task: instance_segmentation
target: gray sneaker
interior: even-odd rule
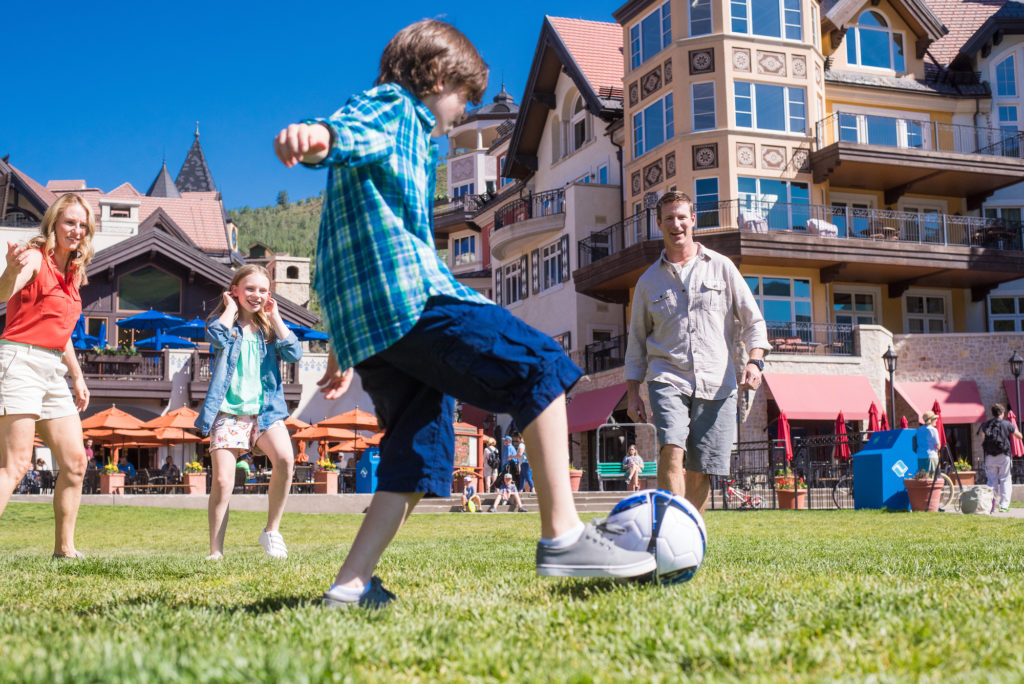
[[[604,531],[592,522],[587,524],[579,540],[568,547],[554,548],[538,543],[536,553],[536,567],[538,575],[547,576],[597,577],[633,578],[652,574],[657,565],[654,554],[626,550],[616,546]]]
[[[381,579],[376,576],[372,576],[369,590],[356,600],[349,600],[343,599],[329,593],[325,593],[322,598],[322,606],[329,608],[340,608],[345,609],[355,607],[378,609],[386,606],[396,599],[394,594],[383,587]]]

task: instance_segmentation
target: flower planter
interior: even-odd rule
[[[582,470],[569,470],[571,490],[575,492],[580,490],[581,481],[583,474]]]
[[[101,473],[100,478],[100,494],[124,494],[125,473],[121,472],[116,473]]]
[[[187,473],[183,474],[183,483],[185,486],[185,493],[191,495],[206,495],[206,474],[201,472],[199,473]]]
[[[793,489],[795,484],[794,476],[790,475],[790,476],[774,476],[775,488],[777,490],[786,488]]]
[[[904,482],[912,511],[938,512],[944,480],[940,478],[933,483],[932,478],[925,479],[905,479]]]
[[[314,474],[314,492],[318,494],[337,494],[338,486],[338,473],[335,471],[319,471]]]
[[[957,475],[959,476],[960,482],[961,485],[966,488],[975,484],[976,471],[969,470],[967,471],[958,471]],[[956,477],[951,476],[951,478],[956,485]]]
[[[807,489],[777,489],[776,492],[779,509],[789,509],[791,510],[807,508]]]

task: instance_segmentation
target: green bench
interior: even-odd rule
[[[603,480],[624,480],[627,473],[623,470],[621,462],[597,463],[597,474],[599,486],[599,490],[603,491]],[[657,475],[657,461],[645,461],[643,468],[640,473],[640,478],[655,478]]]

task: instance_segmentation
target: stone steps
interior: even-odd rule
[[[609,512],[614,505],[625,496],[626,492],[578,492],[573,495],[578,512],[590,512],[605,513]],[[426,498],[421,500],[414,510],[413,514],[422,513],[436,513],[457,512],[461,511],[461,496],[453,496],[448,498]],[[524,507],[530,512],[537,512],[537,503],[535,493],[521,493]],[[480,494],[485,508],[489,507],[496,494]],[[502,512],[510,510],[508,506],[501,506],[497,511]]]

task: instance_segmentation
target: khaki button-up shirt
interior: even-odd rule
[[[699,399],[723,399],[737,389],[737,375],[733,358],[737,341],[742,340],[748,352],[755,347],[770,351],[765,322],[752,293],[732,261],[717,252],[698,245],[698,253],[687,287],[680,281],[676,266],[667,261],[664,253],[639,279],[633,295],[625,363],[625,380],[666,382]]]

